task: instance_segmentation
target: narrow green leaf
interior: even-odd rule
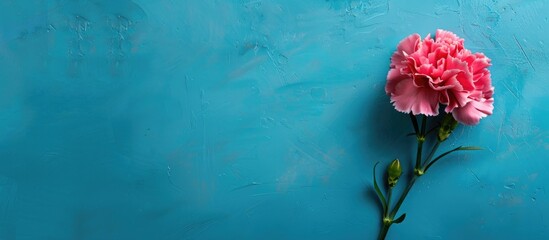
[[[413,136],[418,135],[414,132],[410,133],[409,133],[405,136]]]
[[[458,151],[459,150],[483,150],[482,148],[474,146],[466,146],[464,147],[459,147]]]
[[[425,172],[436,162],[445,156],[453,152],[463,150],[482,150],[482,148],[474,146],[460,146],[456,148],[455,148],[444,153],[440,155],[427,164],[424,171]]]
[[[406,217],[406,213],[405,213],[396,219],[391,222],[397,224],[398,224],[404,221]]]
[[[378,161],[374,166],[373,171],[373,181],[375,190],[381,202],[383,208],[383,212],[384,216],[387,211],[387,205],[386,200],[379,187],[376,178],[376,173],[375,169],[379,163]]]

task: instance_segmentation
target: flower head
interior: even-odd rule
[[[491,115],[493,110],[493,93],[494,89],[491,84],[490,72],[487,68],[491,60],[481,53],[474,53],[464,48],[464,41],[452,32],[441,30],[437,30],[434,40],[429,35],[422,40],[418,34],[410,35],[401,41],[391,59],[390,69],[387,76],[386,92],[390,97],[395,109],[401,112],[434,116],[439,114],[439,104],[445,105],[444,111],[452,114],[457,121],[469,125],[477,125],[481,118]]]

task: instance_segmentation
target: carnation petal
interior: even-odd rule
[[[395,91],[391,95],[391,101],[395,107],[395,109],[401,112],[407,113],[411,113],[415,115],[422,114],[429,116],[433,116],[438,115],[438,92],[434,91],[427,87],[416,87],[414,84],[412,78],[401,81],[395,88]]]
[[[473,76],[469,70],[466,62],[459,60],[461,59],[448,57],[447,61],[446,62],[448,71],[449,69],[453,69],[462,70],[455,74],[456,78],[461,86],[466,90],[471,90],[475,89],[475,87],[473,81]]]
[[[389,95],[396,90],[395,89],[395,88],[397,84],[401,81],[409,78],[409,76],[401,74],[400,69],[398,69],[393,68],[389,70],[387,77],[387,82],[385,88],[386,93]]]
[[[469,92],[456,90],[454,91],[451,90],[446,92],[447,96],[446,102],[442,102],[447,105],[444,111],[448,113],[451,112],[456,108],[458,108],[461,106],[465,106],[470,100],[469,98],[470,94]]]
[[[455,119],[460,122],[467,125],[475,125],[479,123],[480,119],[487,116],[492,114],[493,110],[493,99],[487,99],[483,101],[471,101],[464,106],[453,110],[452,113]]]
[[[476,56],[477,58],[473,61],[471,65],[472,71],[474,73],[484,70],[489,66],[490,66],[490,59],[486,57],[482,54],[477,54]]]
[[[421,38],[419,34],[415,33],[417,34],[414,34],[410,35],[401,41],[397,47],[398,51],[401,52],[405,52],[409,54],[413,53],[416,49],[417,45],[419,42]]]
[[[451,45],[458,44],[454,46],[458,49],[458,50],[463,48],[464,39],[461,38],[452,32],[440,29],[437,29],[435,36],[436,41],[439,42],[447,42],[454,43]]]
[[[421,37],[417,34],[412,34],[404,39],[398,44],[397,49],[391,58],[391,66],[399,68],[397,67],[405,66],[406,58],[407,55],[411,54],[416,51],[416,48],[421,39]]]

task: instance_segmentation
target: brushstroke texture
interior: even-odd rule
[[[259,239],[369,239],[378,229],[377,203],[363,193],[371,185],[371,168],[376,161],[386,164],[396,156],[405,161],[411,154],[407,116],[394,111],[383,89],[391,55],[400,39],[414,32],[424,35],[438,28],[450,30],[465,38],[467,47],[491,57],[496,103],[493,115],[474,128],[464,127],[456,130],[457,138],[448,139],[448,148],[465,143],[484,147],[487,151],[450,157],[420,181],[403,208],[411,219],[389,234],[390,239],[497,239],[549,239],[548,151],[549,147],[548,69],[549,52],[547,41],[549,4],[545,1],[437,1],[371,0],[282,1],[98,0],[82,1],[60,0],[0,1],[0,239]]]

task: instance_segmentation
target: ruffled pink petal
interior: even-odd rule
[[[464,39],[460,38],[455,34],[449,31],[438,29],[435,36],[436,42],[442,42],[447,43],[449,48],[450,52],[455,53],[463,49]]]
[[[466,90],[474,90],[475,88],[473,81],[473,76],[469,70],[466,62],[461,61],[461,60],[456,58],[448,57],[447,61],[446,62],[447,66],[445,67],[449,70],[450,69],[454,69],[461,70],[455,74],[455,76],[460,85]]]
[[[414,74],[413,81],[414,86],[419,88],[422,87],[429,87],[432,80],[430,76],[425,74]]]
[[[397,49],[391,58],[391,67],[395,67],[397,68],[406,66],[406,59],[407,55],[411,54],[416,51],[416,48],[421,39],[421,37],[417,34],[412,34],[404,39],[398,44]]]
[[[491,60],[483,55],[482,53],[477,53],[479,54],[475,54],[476,58],[471,64],[471,66],[472,72],[476,74],[478,72],[484,70],[489,66],[491,65]]]
[[[405,113],[411,113],[415,115],[422,114],[429,116],[433,116],[438,115],[438,103],[439,93],[427,87],[419,87],[419,88],[415,86],[412,79],[402,80],[396,87],[393,94],[391,94],[391,100],[396,110]]]
[[[413,53],[416,49],[421,40],[420,36],[417,34],[412,34],[401,41],[397,47],[397,49],[391,58],[391,68],[388,73],[387,78],[387,83],[385,87],[385,92],[389,95],[394,92],[397,84],[404,79],[408,79],[411,72],[408,65],[412,64],[413,66],[413,61],[412,63],[408,61],[408,55]]]
[[[438,29],[436,31],[435,37],[437,40],[448,39],[452,40],[453,41],[461,41],[464,39],[459,38],[457,35],[452,32],[446,30]]]
[[[473,78],[475,82],[475,88],[478,90],[484,91],[488,91],[493,88],[492,87],[491,80],[491,75],[490,73],[486,68],[485,71],[474,76],[473,77]]]
[[[464,106],[459,108],[454,109],[452,112],[453,116],[457,121],[467,125],[475,125],[479,123],[480,119],[487,116],[492,114],[493,110],[493,99],[487,99],[483,101],[471,101]]]
[[[414,34],[410,35],[401,41],[397,47],[398,51],[401,52],[405,52],[408,54],[415,52],[417,46],[420,41],[421,38],[419,34],[415,33],[417,34]]]
[[[391,95],[391,93],[395,92],[395,88],[398,83],[403,80],[411,78],[407,75],[401,74],[400,69],[397,69],[393,68],[389,70],[387,77],[387,82],[385,88],[385,89],[387,95]]]
[[[470,93],[463,91],[456,90],[454,91],[451,90],[446,92],[447,94],[448,101],[443,104],[447,105],[444,111],[448,113],[451,112],[456,108],[459,108],[460,106],[464,106],[470,101],[468,98],[470,95]]]

